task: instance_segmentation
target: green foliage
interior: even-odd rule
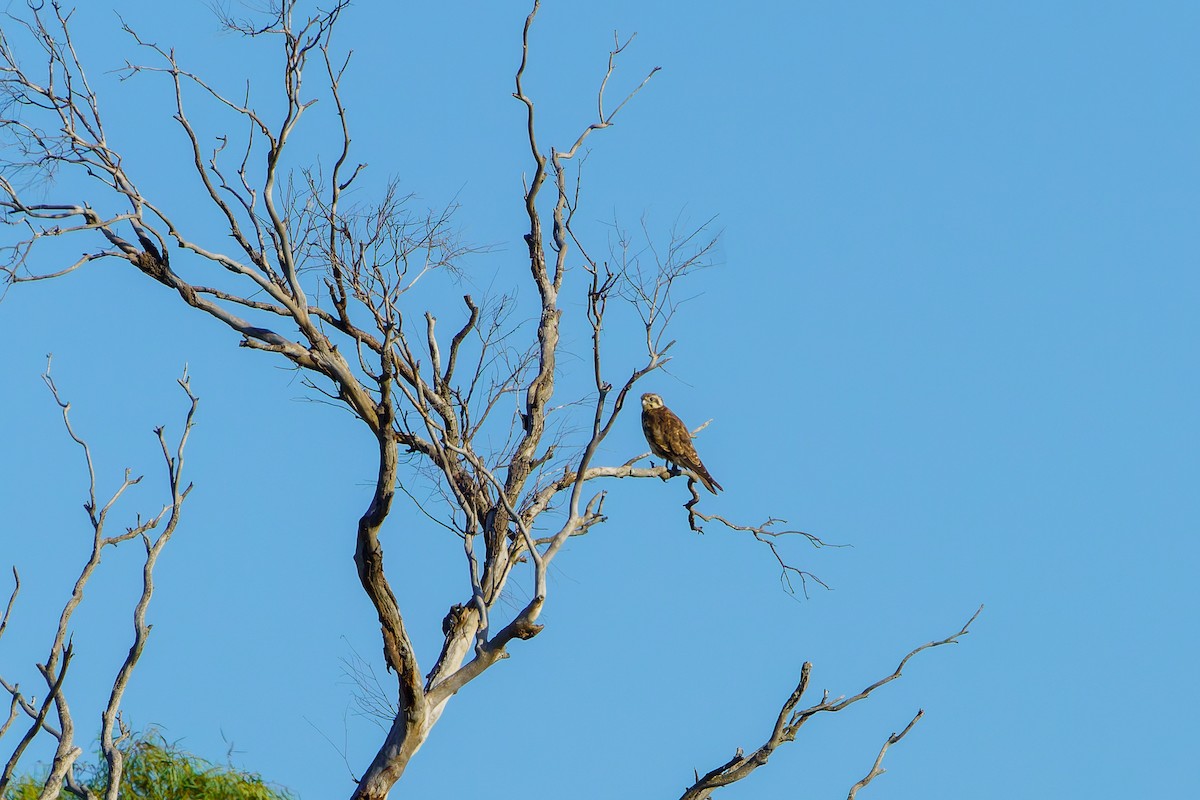
[[[150,731],[124,745],[125,763],[118,800],[295,800],[285,789],[269,786],[260,776],[227,766],[213,764],[168,742],[155,731]],[[15,780],[4,794],[3,800],[37,800],[45,778],[26,775]],[[98,797],[102,797],[108,778],[107,766],[92,769],[84,784]],[[64,791],[57,800],[73,800],[73,796]]]
[[[37,800],[39,789],[40,791],[40,783],[33,780],[31,776],[23,776],[16,779],[5,793],[4,800]]]

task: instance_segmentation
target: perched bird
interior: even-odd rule
[[[664,406],[661,396],[653,393],[642,394],[642,424],[645,437],[653,454],[694,474],[711,493],[715,494],[723,488],[711,477],[698,455],[688,429],[678,416]]]

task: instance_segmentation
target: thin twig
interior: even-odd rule
[[[882,746],[871,769],[866,776],[854,784],[849,791],[847,800],[854,800],[859,790],[865,787],[875,778],[887,771],[882,768],[882,762],[889,747],[903,739],[917,722],[924,716],[924,710],[920,708],[914,717],[900,733],[892,733]]]

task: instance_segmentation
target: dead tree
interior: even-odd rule
[[[354,527],[357,576],[378,617],[385,666],[395,675],[396,716],[353,792],[357,800],[385,798],[459,689],[503,659],[515,641],[535,637],[549,596],[546,571],[566,542],[604,522],[608,493],[616,480],[671,478],[665,466],[646,463],[648,452],[614,464],[598,463],[597,452],[622,415],[636,382],[670,362],[670,324],[680,282],[705,262],[714,240],[707,228],[681,232],[664,247],[633,253],[619,245],[601,259],[574,223],[582,192],[578,163],[593,136],[611,126],[656,70],[611,101],[608,91],[617,60],[630,41],[615,38],[605,69],[599,69],[594,116],[565,147],[546,147],[539,138],[537,106],[525,84],[538,1],[524,21],[513,95],[523,107],[530,162],[524,189],[523,278],[536,292],[535,323],[527,334],[509,321],[515,300],[465,296],[447,332],[421,295],[426,274],[458,269],[473,250],[454,235],[450,209],[416,213],[392,182],[373,203],[349,203],[346,192],[365,172],[351,150],[351,121],[340,98],[350,58],[334,54],[330,36],[349,2],[304,15],[294,0],[281,0],[267,19],[255,23],[224,17],[223,24],[251,40],[269,40],[282,54],[283,93],[269,114],[250,95],[230,94],[127,25],[123,29],[143,58],[126,62],[125,79],[164,79],[174,90],[173,114],[204,201],[222,219],[222,237],[207,239],[180,197],[152,197],[140,188],[136,165],[107,135],[96,94],[72,43],[69,14],[53,1],[28,11],[21,48],[36,47],[37,74],[25,67],[10,32],[0,42],[0,74],[10,110],[0,122],[12,157],[0,174],[0,202],[12,231],[5,268],[10,284],[59,277],[98,261],[122,262],[172,291],[175,301],[240,334],[240,345],[282,359],[305,376],[311,391],[351,411],[377,443],[374,495]],[[423,672],[387,573],[379,533],[390,518],[401,472],[424,478],[441,498],[442,522],[461,540],[466,576],[462,599],[442,619],[443,642],[429,670]],[[304,79],[314,70],[321,74],[320,104],[341,126],[327,169],[293,162],[290,147],[319,96]],[[634,367],[614,377],[604,324],[613,301],[630,303],[644,347]],[[786,562],[775,544],[780,536],[817,537],[773,528],[777,520],[749,526],[697,511],[694,485],[685,523],[714,522],[769,546],[787,580],[812,576]],[[559,360],[564,324],[591,341],[586,387],[565,398]],[[46,272],[33,271],[32,252],[66,236],[88,248],[82,256]],[[515,612],[496,602],[517,569],[529,570],[533,592]],[[50,171],[73,178],[51,187],[55,202],[31,199],[26,188]],[[553,423],[557,408],[584,408],[580,434]],[[695,797],[739,778],[731,767],[698,782]],[[196,125],[226,119],[217,147],[207,148]],[[566,298],[582,298],[587,313],[579,320],[563,317]]]
[[[55,741],[54,756],[40,797],[54,800],[64,790],[85,800],[100,800],[79,778],[75,766],[84,749],[77,743],[76,728],[64,683],[74,656],[71,635],[72,616],[84,599],[84,590],[100,566],[104,551],[138,540],[145,548],[141,590],[133,610],[133,640],[112,681],[110,694],[101,716],[98,738],[107,776],[103,800],[117,800],[125,757],[121,745],[133,734],[119,713],[122,700],[151,634],[146,615],[154,593],[154,572],[159,556],[173,536],[180,521],[184,503],[193,486],[183,483],[184,452],[194,421],[199,398],[192,394],[186,374],[179,382],[190,402],[182,432],[172,448],[162,426],[155,429],[166,467],[170,495],[168,503],[144,521],[139,514],[134,524],[115,534],[110,534],[109,515],[128,490],[143,480],[126,470],[122,482],[106,501],[101,504],[91,450],[87,442],[76,433],[70,420],[70,404],[62,399],[47,367],[44,379],[61,411],[67,434],[82,449],[88,477],[88,496],[84,506],[91,528],[91,550],[61,611],[45,661],[35,666],[46,687],[41,699],[17,682],[9,680],[0,668],[0,686],[10,697],[9,717],[0,726],[0,738],[23,728],[16,723],[25,717],[24,732],[5,761],[0,777],[0,796],[6,791],[28,746],[37,736],[47,736]],[[13,587],[0,622],[0,638],[9,624],[20,589],[19,571],[13,566]],[[94,737],[89,731],[83,741]]]

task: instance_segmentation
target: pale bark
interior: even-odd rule
[[[225,27],[252,40],[269,39],[282,58],[280,100],[272,114],[225,93],[125,23],[123,30],[151,62],[128,61],[123,78],[165,79],[175,95],[170,115],[184,134],[183,158],[199,183],[198,196],[148,197],[135,180],[136,159],[124,158],[106,137],[98,102],[72,44],[69,17],[58,5],[31,8],[26,28],[42,76],[25,69],[8,34],[0,35],[0,82],[10,98],[41,115],[40,128],[20,119],[0,119],[0,129],[21,147],[9,168],[71,170],[118,212],[100,215],[89,192],[35,202],[0,174],[0,207],[18,233],[3,267],[10,284],[60,277],[102,260],[130,268],[172,290],[171,298],[241,336],[241,346],[268,353],[302,373],[309,391],[352,412],[376,443],[375,486],[365,511],[346,524],[358,577],[378,620],[384,664],[395,677],[393,718],[352,794],[358,800],[386,798],[459,690],[509,655],[510,644],[538,635],[542,611],[551,600],[546,572],[567,541],[604,523],[609,488],[619,480],[677,477],[663,466],[643,465],[647,452],[613,465],[595,462],[637,382],[670,362],[669,325],[677,308],[672,289],[706,263],[715,240],[706,225],[672,233],[666,248],[632,252],[626,235],[608,260],[594,258],[573,222],[583,193],[576,161],[594,133],[607,129],[658,70],[654,68],[607,109],[606,94],[619,57],[633,39],[615,39],[596,91],[594,115],[565,149],[545,148],[538,136],[538,107],[524,80],[533,62],[532,31],[540,6],[536,0],[522,27],[514,96],[522,105],[531,171],[523,187],[523,284],[537,291],[532,334],[509,322],[513,301],[465,298],[449,337],[421,304],[422,278],[436,270],[458,271],[473,248],[458,241],[449,224],[454,209],[413,213],[393,181],[375,202],[347,206],[347,191],[366,167],[351,160],[351,123],[340,92],[350,58],[334,54],[330,36],[348,2],[303,17],[295,0],[281,0],[261,25],[224,18]],[[442,620],[443,641],[431,669],[423,676],[402,609],[388,579],[381,533],[392,521],[396,495],[411,479],[432,490],[449,517],[419,509],[462,541],[465,571],[460,600]],[[797,530],[777,530],[775,517],[755,526],[702,512],[694,485],[680,525],[711,521],[768,547],[788,588],[817,578],[784,559],[780,536],[821,547],[821,539]],[[303,120],[327,108],[342,135],[325,163],[285,175],[289,145],[304,131]],[[645,347],[615,379],[606,359],[605,310],[614,298],[636,311],[635,333]],[[555,381],[563,332],[591,342],[591,383],[586,397],[565,397]],[[102,748],[118,777],[121,764],[114,726],[123,686],[144,645],[144,604],[138,603],[134,646],[103,719]],[[30,270],[41,243],[64,236],[88,247],[78,260],[40,273]],[[194,237],[189,205],[198,201],[217,213],[225,230],[214,243]],[[533,595],[513,612],[497,602],[517,569],[528,570]],[[574,403],[586,408],[578,435],[550,434],[554,410]],[[210,150],[191,120],[203,113],[207,128],[224,123],[226,132]],[[323,72],[320,99],[303,80],[312,57]],[[58,665],[65,622],[48,664],[48,681],[66,668]],[[566,300],[585,304],[586,317],[564,317]],[[60,743],[71,718],[62,697]],[[156,549],[148,548],[145,601]],[[743,768],[731,761],[712,781]],[[512,421],[502,419],[506,399],[515,406]],[[34,714],[12,691],[15,709]]]
[[[35,708],[19,685],[0,676],[0,685],[11,697],[10,717],[0,728],[0,740],[16,720],[19,710],[31,719],[30,725],[12,752],[0,776],[0,796],[5,792],[29,743],[40,734],[56,739],[55,754],[39,797],[55,799],[64,788],[75,796],[93,800],[93,793],[79,782],[74,767],[84,750],[75,742],[75,723],[68,701],[64,680],[74,657],[69,628],[75,612],[84,601],[85,589],[100,567],[104,551],[134,540],[142,541],[146,551],[142,571],[142,589],[132,612],[133,641],[112,682],[108,700],[102,712],[99,729],[100,750],[109,770],[104,800],[117,800],[125,759],[120,747],[130,734],[120,718],[120,704],[144,650],[151,630],[145,618],[154,593],[154,569],[158,558],[178,526],[191,485],[182,484],[185,449],[194,421],[199,400],[192,393],[186,375],[179,382],[190,402],[181,435],[172,450],[161,427],[155,430],[164,458],[171,500],[155,515],[112,537],[106,533],[109,514],[128,489],[141,481],[127,470],[122,483],[102,507],[98,501],[95,475],[90,446],[75,432],[70,419],[70,404],[62,400],[48,369],[43,377],[61,411],[66,432],[82,451],[88,474],[88,498],[84,505],[92,530],[91,549],[59,617],[47,659],[36,667],[48,689],[41,704]],[[15,587],[0,623],[0,636],[6,627],[21,583],[14,568]],[[52,708],[57,726],[48,719]]]

